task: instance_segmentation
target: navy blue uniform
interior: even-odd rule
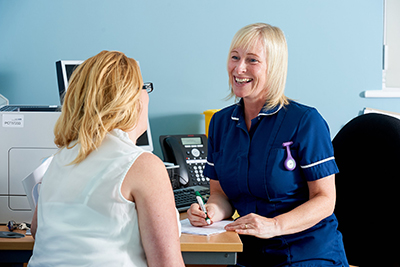
[[[263,109],[253,121],[249,132],[244,119],[243,101],[215,113],[209,125],[208,154],[204,175],[212,179],[219,181],[222,188],[236,210],[242,216],[252,213],[271,218],[290,211],[309,200],[309,194],[307,181],[314,181],[336,173],[338,169],[334,159],[333,150],[328,126],[316,109],[291,101],[289,105],[268,110]],[[334,213],[313,227],[299,233],[281,236],[270,239],[261,239],[250,236],[241,236],[244,246],[244,252],[238,254],[238,262],[244,266],[348,266],[345,254],[341,235],[337,228],[337,220]],[[294,143],[290,147],[290,151],[298,166],[292,171],[288,171],[284,166],[284,162],[287,157],[287,150],[282,144],[290,141]]]

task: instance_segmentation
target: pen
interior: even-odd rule
[[[205,219],[208,225],[212,224],[211,223],[211,221],[207,214],[206,208],[205,208],[202,196],[201,195],[197,190],[196,193],[195,191],[197,201],[200,206],[201,210],[206,214],[206,219]]]

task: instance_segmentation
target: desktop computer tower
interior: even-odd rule
[[[22,184],[22,180],[38,167],[46,158],[57,152],[58,149],[54,143],[54,127],[57,120],[61,113],[57,111],[49,112],[42,112],[31,111],[27,112],[0,112],[0,118],[1,122],[0,131],[0,224],[6,223],[10,220],[14,220],[18,223],[31,221],[34,212],[31,209]]]

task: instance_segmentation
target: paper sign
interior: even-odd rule
[[[16,128],[23,128],[24,126],[24,115],[20,114],[3,114],[2,117],[2,125],[3,127]]]

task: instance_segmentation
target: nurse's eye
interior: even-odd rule
[[[250,58],[249,61],[251,63],[255,63],[260,62],[258,60],[254,58]]]
[[[239,57],[237,56],[232,56],[231,59],[235,61],[239,60]]]

